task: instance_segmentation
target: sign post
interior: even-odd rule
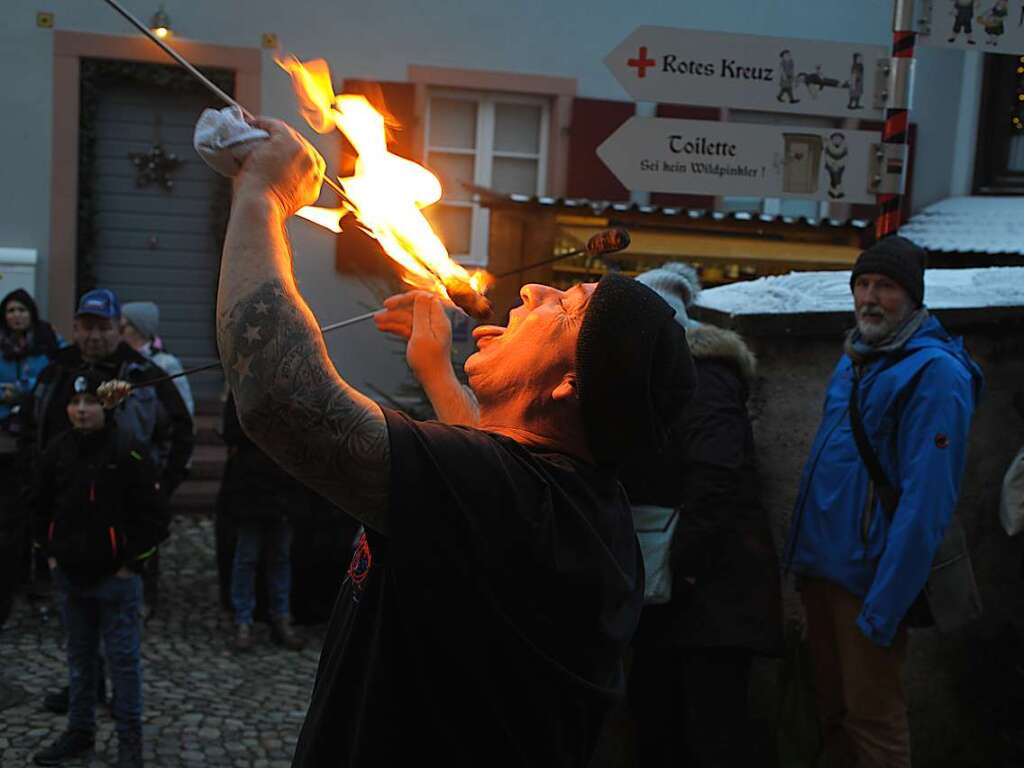
[[[876,223],[876,240],[896,233],[900,224],[902,199],[905,187],[907,143],[913,79],[914,54],[916,35],[914,31],[914,0],[895,0],[892,44],[893,76],[890,81],[892,91],[890,105],[886,110],[879,164],[883,164],[893,173],[879,175],[881,182],[878,197],[879,213]],[[895,187],[890,186],[894,179]]]
[[[629,190],[638,191],[766,197],[797,197],[834,202],[879,204],[876,235],[879,239],[898,231],[905,180],[915,41],[915,0],[894,0],[893,35],[890,52],[879,46],[709,32],[641,25],[605,58],[606,65],[631,96],[638,101],[725,107],[827,117],[885,119],[881,141],[872,132],[756,124],[632,117],[598,148],[597,153]],[[1024,28],[1024,0],[983,0],[995,3],[989,17],[1005,22],[1008,8],[1020,6],[1021,24]],[[932,4],[953,3],[960,25],[967,25],[966,6],[976,10],[982,0],[931,0]]]

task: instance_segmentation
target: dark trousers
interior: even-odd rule
[[[236,624],[252,624],[256,605],[255,584],[257,567],[262,553],[266,552],[266,569],[268,593],[268,606],[271,619],[288,619],[291,582],[290,550],[291,546],[291,530],[286,519],[238,525],[231,584],[231,595]]]
[[[109,667],[113,690],[113,713],[119,738],[126,736],[138,737],[141,733],[142,691],[140,606],[142,595],[141,578],[136,575],[126,578],[111,576],[93,587],[83,588],[71,584],[58,572],[67,625],[67,646],[69,669],[69,729],[95,731],[95,708],[97,692],[97,672],[101,636]]]
[[[972,34],[973,8],[964,8],[958,7],[956,10],[956,16],[953,31],[954,35],[964,31],[968,36]]]
[[[17,587],[19,571],[18,567],[22,549],[20,545],[24,537],[22,530],[11,527],[5,527],[0,519],[0,628],[6,622],[10,615],[12,609],[14,595]]]
[[[748,751],[750,740],[748,698],[752,653],[738,649],[692,649],[684,651],[637,647],[634,652],[628,687],[628,698],[636,735],[638,768],[674,767],[713,768],[752,765]]]

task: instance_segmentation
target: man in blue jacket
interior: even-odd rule
[[[910,742],[902,677],[907,641],[905,616],[926,583],[931,563],[953,514],[964,467],[970,421],[982,383],[982,373],[963,348],[924,307],[924,252],[904,237],[888,237],[862,253],[850,275],[857,323],[846,339],[844,351],[827,388],[823,417],[802,477],[787,549],[788,567],[798,575],[815,672],[819,714],[825,739],[823,765],[910,766]],[[900,499],[891,515],[883,507],[854,438],[849,411],[853,387],[857,387],[860,414],[866,436]]]

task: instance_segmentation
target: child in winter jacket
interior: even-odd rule
[[[34,756],[37,765],[57,765],[65,760],[89,752],[94,746],[97,660],[102,636],[113,685],[113,709],[118,737],[118,766],[142,766],[141,731],[142,700],[140,607],[141,595],[141,564],[167,535],[168,517],[153,467],[143,447],[127,442],[102,407],[95,391],[103,380],[88,370],[75,377],[66,412],[73,428],[55,439],[39,461],[32,499],[36,540],[48,555],[64,605],[69,669],[69,728],[56,742]]]

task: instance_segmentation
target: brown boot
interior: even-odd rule
[[[234,650],[241,652],[249,651],[252,647],[252,629],[250,624],[237,624],[236,631],[232,643]]]
[[[301,650],[305,644],[304,640],[295,633],[287,617],[280,617],[272,620],[271,627],[271,636],[274,642],[290,650]]]

